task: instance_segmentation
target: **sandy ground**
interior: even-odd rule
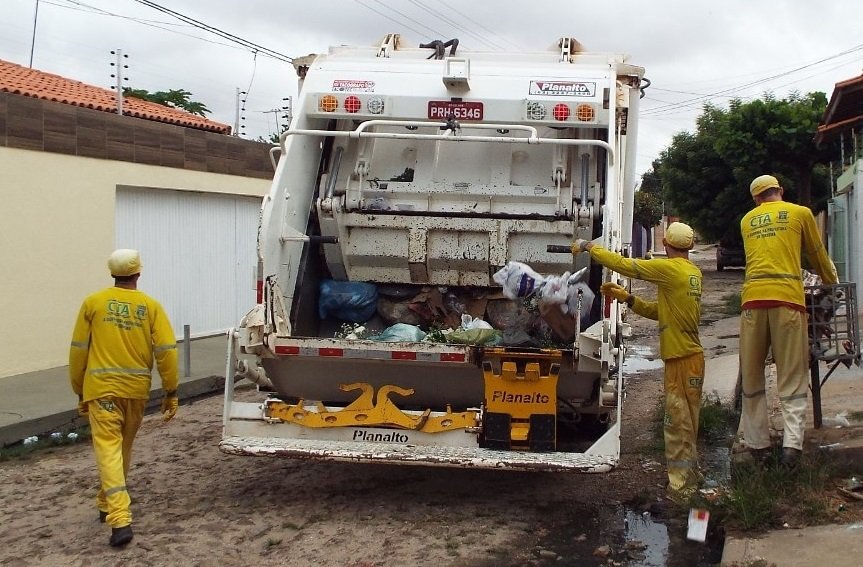
[[[661,392],[661,370],[652,370],[629,380],[624,412],[621,465],[609,474],[593,475],[505,472],[380,465],[360,465],[227,456],[218,451],[222,400],[217,397],[182,406],[175,420],[164,424],[158,416],[147,416],[139,433],[128,484],[133,500],[135,540],[122,551],[107,546],[110,529],[98,523],[95,502],[97,474],[89,444],[60,447],[0,464],[0,566],[134,565],[237,566],[259,563],[296,566],[381,567],[408,565],[460,566],[606,564],[607,558],[594,557],[591,551],[605,542],[592,535],[609,511],[624,502],[649,501],[662,494],[665,476],[654,432]],[[708,312],[715,299],[739,287],[743,271],[731,271],[704,285],[714,299],[704,302]],[[633,315],[635,343],[656,348],[654,324]],[[577,563],[546,548],[557,544],[580,550]],[[712,248],[694,257],[712,267]]]

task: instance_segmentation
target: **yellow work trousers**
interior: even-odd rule
[[[106,523],[112,527],[123,527],[131,524],[130,497],[125,483],[131,461],[132,445],[143,418],[147,400],[116,398],[103,398],[89,401],[88,411],[94,451],[100,478],[100,489],[97,495],[97,505],[99,510],[108,513]]]
[[[686,494],[696,490],[699,476],[697,472],[697,440],[705,364],[703,353],[697,353],[689,356],[666,360],[664,381],[665,399],[664,431],[665,453],[669,482],[669,489],[676,492]]]
[[[802,450],[804,423],[807,401],[809,372],[808,365],[807,314],[785,307],[775,307],[766,309],[746,309],[741,315],[740,342],[740,361],[742,376],[742,420],[745,444],[752,449],[762,449],[770,447],[770,442],[765,376],[765,362],[768,350],[772,350],[777,372],[777,387],[783,418],[783,446]]]

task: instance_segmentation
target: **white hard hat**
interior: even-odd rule
[[[117,249],[109,256],[108,263],[108,267],[112,276],[129,276],[140,273],[142,266],[139,251],[132,249]]]

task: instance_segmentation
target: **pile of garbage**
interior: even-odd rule
[[[547,347],[552,345],[571,344],[574,339],[577,317],[582,329],[588,327],[595,295],[586,282],[587,267],[573,274],[545,276],[539,274],[524,263],[510,262],[492,276],[501,289],[393,284],[322,280],[317,311],[321,319],[334,319],[344,322],[336,337],[345,339],[416,342],[424,341],[457,344]]]

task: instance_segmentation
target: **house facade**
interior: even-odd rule
[[[111,91],[0,61],[0,201],[3,211],[0,244],[0,310],[5,320],[0,332],[0,377],[66,365],[71,329],[84,296],[112,284],[105,262],[113,248],[138,248],[144,265],[139,287],[157,298],[166,308],[179,338],[188,324],[193,337],[214,334],[232,327],[254,303],[255,240],[261,199],[268,190],[273,172],[268,145],[230,136],[230,127],[186,112],[127,98],[120,117]]]
[[[863,212],[863,75],[836,84],[816,135],[816,143],[821,144],[833,144],[837,152],[831,165],[834,175],[833,196],[828,205],[828,250],[837,268],[841,282],[863,282],[863,261],[860,256],[863,249],[863,231],[860,227],[859,215]]]

